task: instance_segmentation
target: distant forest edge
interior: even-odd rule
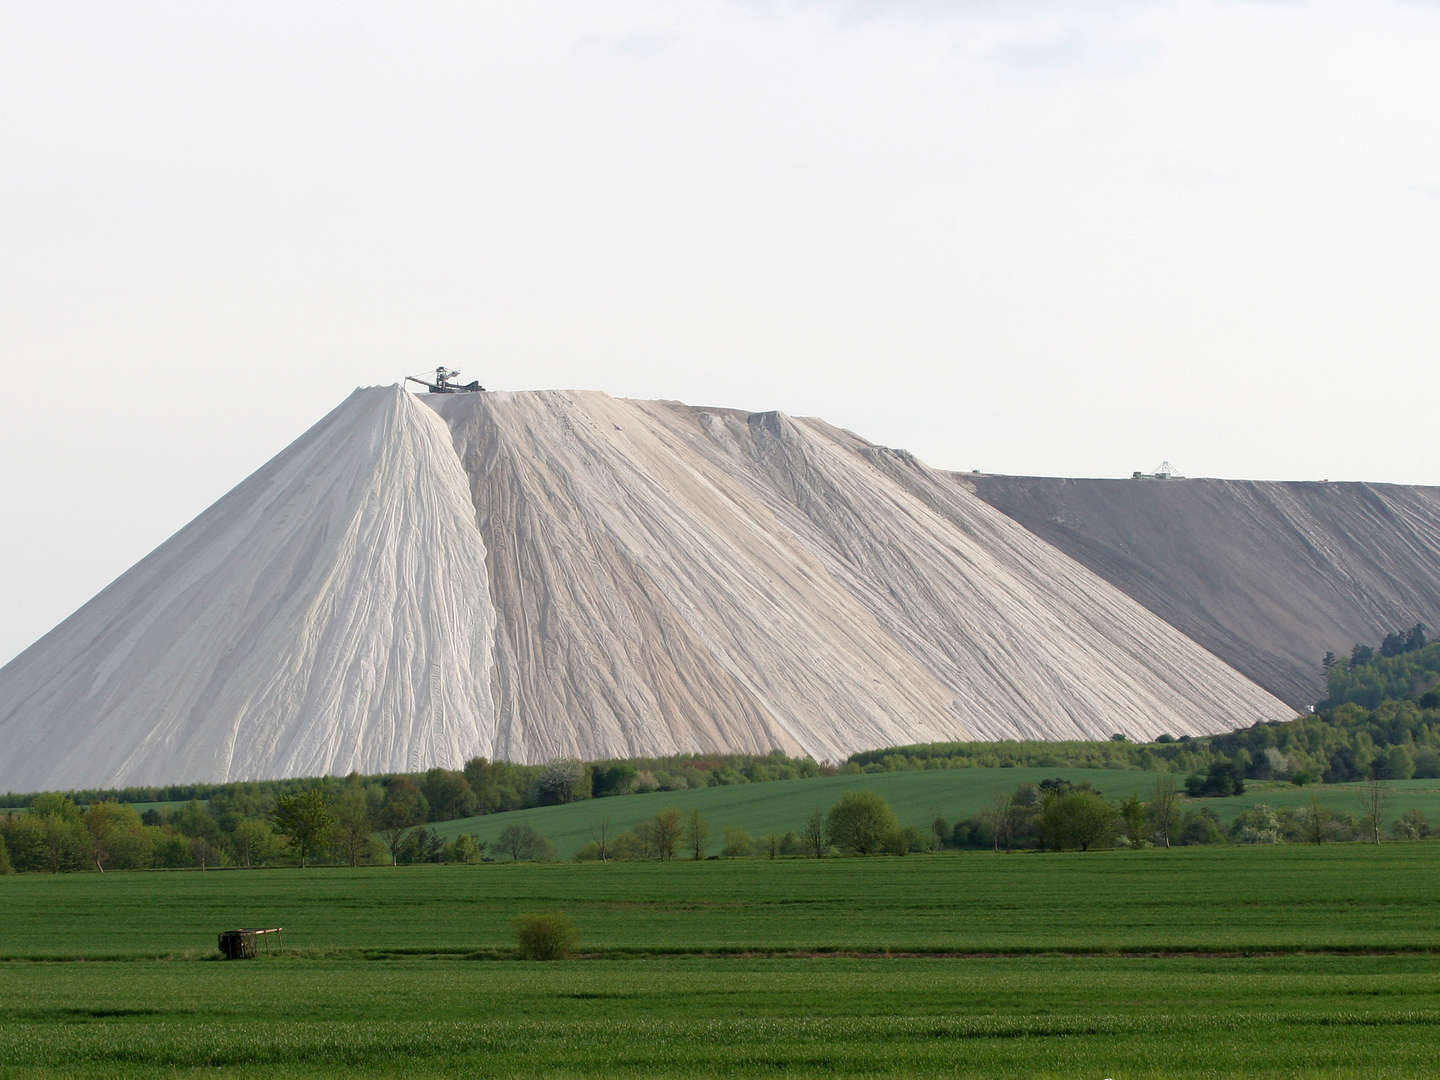
[[[1322,660],[1328,693],[1311,714],[1288,721],[1263,722],[1219,736],[1160,736],[1152,743],[1134,744],[1117,734],[1107,741],[1059,742],[1025,741],[929,743],[857,752],[839,765],[789,757],[777,750],[765,755],[700,753],[591,762],[563,759],[535,766],[473,757],[461,770],[434,768],[424,773],[146,786],[66,792],[76,805],[211,802],[244,815],[264,814],[277,798],[324,786],[338,792],[349,784],[383,795],[398,782],[418,789],[425,819],[435,822],[612,796],[830,776],[957,768],[1052,767],[1143,770],[1183,774],[1191,796],[1235,794],[1245,779],[1288,781],[1297,785],[1440,776],[1440,641],[1429,643],[1424,623],[1386,636],[1377,646],[1357,643],[1348,659],[1328,654]],[[27,809],[46,793],[0,795],[0,808]],[[148,824],[160,824],[163,812],[152,805],[143,812]]]

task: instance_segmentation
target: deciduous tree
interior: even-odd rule
[[[608,817],[601,817],[591,824],[590,833],[595,849],[597,860],[604,862],[608,861],[610,854],[610,845],[609,841],[610,829],[610,821]]]
[[[202,871],[206,870],[213,865],[220,865],[222,861],[221,849],[204,836],[195,836],[188,839],[189,849],[193,863],[199,866]]]
[[[317,785],[300,792],[278,796],[273,819],[277,830],[299,857],[301,869],[307,866],[307,857],[324,842],[335,821],[329,799],[323,789]]]
[[[500,809],[501,798],[495,780],[491,763],[484,757],[475,757],[466,762],[464,769],[464,775],[476,798],[478,812],[482,814],[493,813]]]
[[[1150,833],[1145,806],[1136,794],[1133,793],[1121,803],[1120,814],[1124,827],[1126,839],[1132,847],[1142,847],[1148,842]]]
[[[1388,800],[1388,791],[1377,777],[1373,774],[1359,789],[1358,793],[1362,814],[1362,826],[1367,837],[1377,845],[1382,842],[1383,817]]]
[[[816,808],[811,813],[804,824],[801,834],[801,839],[807,854],[818,859],[824,856],[827,845],[827,837],[825,816],[822,810]]]
[[[1043,800],[1040,817],[1041,837],[1046,846],[1056,849],[1075,848],[1085,851],[1111,837],[1118,815],[1116,809],[1094,790],[1074,789],[1062,795],[1050,795]]]
[[[51,814],[35,816],[32,809],[33,832],[38,845],[42,867],[50,873],[56,873],[81,869],[87,864],[91,838],[79,818],[64,814]]]
[[[131,806],[112,801],[95,803],[85,811],[83,820],[90,837],[90,857],[99,871],[103,872],[107,867],[132,868],[146,865],[149,847],[139,815]]]
[[[30,813],[40,818],[54,818],[71,823],[78,823],[81,819],[81,811],[69,795],[54,793],[41,793],[31,801]]]
[[[679,848],[684,831],[684,820],[679,810],[672,808],[665,808],[658,813],[652,823],[652,844],[657,857],[666,861],[672,860]]]
[[[898,822],[895,815],[883,798],[873,791],[862,790],[847,793],[832,806],[827,817],[827,832],[829,839],[841,849],[863,855],[872,854],[883,850],[888,839],[898,828]]]
[[[478,801],[466,777],[462,772],[440,768],[432,768],[424,774],[421,786],[421,791],[428,805],[429,817],[437,821],[452,820],[473,815],[477,812]]]
[[[710,830],[709,826],[698,809],[692,809],[685,826],[685,843],[692,853],[693,860],[703,860]]]
[[[1319,800],[1317,793],[1312,793],[1309,805],[1306,809],[1303,821],[1303,826],[1305,837],[1311,843],[1318,845],[1324,843],[1327,827],[1331,817],[1330,813]]]
[[[950,834],[950,824],[937,812],[932,813],[931,828],[931,850],[937,852],[943,849],[946,841]]]
[[[255,818],[239,820],[230,836],[229,840],[233,858],[242,866],[262,865],[277,854],[277,842],[271,821]]]
[[[405,845],[412,830],[426,819],[428,807],[424,796],[412,781],[405,777],[396,777],[389,785],[381,807],[379,821],[380,831],[387,849],[392,857],[392,866],[396,865],[400,851]]]
[[[1392,836],[1397,839],[1408,840],[1416,840],[1425,838],[1430,832],[1424,813],[1419,808],[1410,808],[1399,815],[1392,827]]]
[[[552,760],[545,765],[537,782],[539,801],[545,805],[569,804],[583,797],[591,786],[588,767],[576,759],[568,758]]]
[[[364,790],[357,785],[348,785],[336,801],[334,835],[341,854],[348,865],[352,867],[358,866],[370,850],[371,838],[375,825],[371,818]]]
[[[722,854],[727,857],[743,857],[752,854],[754,850],[754,842],[750,834],[745,830],[728,826],[724,831]]]
[[[1272,844],[1280,842],[1280,824],[1277,813],[1269,804],[1257,803],[1238,816],[1232,827],[1232,836],[1240,842],[1258,844]]]
[[[468,864],[479,862],[482,858],[485,845],[467,834],[460,834],[445,850],[445,860],[463,864]]]
[[[512,861],[538,861],[550,858],[554,851],[547,837],[530,825],[508,825],[500,834],[495,843],[495,848],[511,857]]]
[[[1148,810],[1156,844],[1167,848],[1171,846],[1172,838],[1178,830],[1181,816],[1181,795],[1173,776],[1169,774],[1162,774],[1156,780]]]

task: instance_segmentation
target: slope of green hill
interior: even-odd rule
[[[536,828],[552,842],[559,858],[568,858],[592,840],[598,823],[607,822],[609,839],[671,806],[687,815],[698,808],[710,827],[707,854],[719,854],[727,828],[743,829],[757,840],[770,833],[798,832],[813,809],[828,810],[845,792],[866,789],[879,793],[895,811],[902,825],[913,825],[927,832],[936,814],[951,823],[988,811],[997,795],[1013,791],[1019,785],[1058,776],[1076,784],[1087,782],[1116,804],[1132,794],[1148,800],[1158,777],[1169,774],[1142,771],[1053,768],[969,768],[853,775],[613,797],[435,823],[429,827],[448,841],[463,833],[490,844],[510,825],[523,824]],[[1307,807],[1316,796],[1330,812],[1360,816],[1360,783],[1301,788],[1288,784],[1251,784],[1241,796],[1187,800],[1184,805],[1210,808],[1225,825],[1257,803],[1296,808]],[[1420,809],[1430,821],[1440,821],[1440,780],[1387,781],[1386,823],[1410,808]]]
[[[1277,809],[1287,808],[1298,809],[1309,807],[1313,797],[1329,812],[1360,817],[1363,811],[1361,796],[1365,784],[1356,782],[1298,787],[1288,784],[1249,784],[1244,795],[1187,800],[1184,806],[1208,806],[1227,824],[1244,811],[1263,802]],[[1407,810],[1419,809],[1431,823],[1440,820],[1440,779],[1415,779],[1402,781],[1385,781],[1382,785],[1386,793],[1383,819],[1388,825]]]
[[[1062,777],[1076,783],[1087,781],[1108,798],[1117,802],[1132,793],[1148,798],[1159,772],[1054,768],[974,768],[852,775],[623,796],[453,820],[431,826],[446,840],[465,833],[489,844],[509,825],[527,824],[546,834],[563,859],[592,841],[594,827],[607,820],[611,837],[671,806],[686,814],[698,808],[710,826],[709,854],[719,854],[725,828],[743,829],[758,839],[768,833],[798,832],[813,809],[826,810],[846,792],[867,789],[881,794],[895,811],[902,825],[913,825],[927,830],[937,813],[950,823],[985,811],[998,793],[1013,791],[1020,782],[1036,783],[1048,777]]]

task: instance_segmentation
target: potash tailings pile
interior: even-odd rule
[[[557,391],[416,395],[391,387],[358,390],[308,432],[0,672],[0,791],[450,768],[475,755],[523,761],[710,751],[806,753],[832,761],[858,749],[942,739],[1065,739],[1215,732],[1292,715],[1295,710],[1057,544],[1024,526],[953,476],[814,420]]]

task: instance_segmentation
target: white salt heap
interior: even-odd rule
[[[392,388],[358,391],[317,425],[0,672],[0,788],[10,790],[292,776],[408,768],[461,758],[494,739],[494,716],[488,684],[495,615],[485,581],[485,548],[445,426],[409,394]]]
[[[698,751],[783,751],[834,759],[857,749],[954,738],[1095,738],[1213,732],[1293,715],[1290,709],[1105,582],[945,477],[912,459],[816,422],[571,391],[413,396],[393,387],[358,391],[316,427],[0,672],[0,790],[457,767],[473,754],[527,761]]]

